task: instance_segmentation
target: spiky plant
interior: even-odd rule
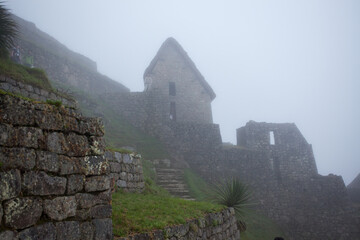
[[[239,218],[243,217],[253,204],[252,199],[252,195],[248,187],[236,178],[232,178],[227,180],[226,180],[215,185],[214,190],[215,194],[214,195],[214,201],[225,206],[234,208],[236,214]]]
[[[14,39],[17,37],[18,33],[18,26],[14,20],[12,18],[10,13],[8,9],[6,8],[5,7],[3,2],[0,2],[0,51],[5,53],[7,49],[11,48],[14,44]]]

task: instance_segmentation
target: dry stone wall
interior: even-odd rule
[[[0,239],[112,239],[111,201],[110,178],[110,166],[104,158],[103,126],[100,119],[83,117],[70,108],[58,107],[46,104],[32,102],[4,94],[0,94],[0,230]]]
[[[61,101],[64,105],[69,107],[76,108],[76,101],[70,98],[67,98],[41,88],[27,84],[21,83],[23,82],[16,81],[8,77],[1,75],[0,76],[0,89],[2,89],[8,92],[12,92],[12,93],[21,95],[22,96],[40,101],[46,102],[46,100],[50,100]]]
[[[128,237],[122,238],[118,238],[118,240],[131,240],[141,239],[143,240],[166,239],[177,240],[198,239],[235,240],[240,240],[240,232],[237,226],[233,208],[229,208],[222,211],[218,213],[211,213],[202,218],[187,221],[187,223],[182,225],[172,226],[166,228],[161,230],[156,230],[152,232],[133,235]]]
[[[120,189],[126,192],[137,192],[139,193],[143,191],[145,187],[145,184],[143,175],[143,171],[141,163],[141,157],[138,155],[118,152],[106,151],[104,156],[109,163],[110,167],[111,185],[112,189],[116,190]]]

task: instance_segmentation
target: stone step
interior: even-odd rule
[[[179,168],[180,165],[170,161],[171,160],[156,160],[155,166],[157,178],[157,184],[165,189],[173,196],[189,200],[194,200],[190,195],[186,184],[184,178],[184,173],[183,169]],[[172,167],[170,166],[178,166],[178,168]]]

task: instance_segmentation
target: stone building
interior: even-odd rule
[[[181,122],[206,123],[212,123],[212,119],[211,102],[216,96],[210,85],[206,81],[187,54],[177,41],[173,38],[168,38],[161,46],[157,54],[145,71],[144,78],[145,92],[163,96],[163,100],[167,102],[167,113],[169,119],[174,121]]]

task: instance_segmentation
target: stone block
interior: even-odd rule
[[[0,113],[0,119],[2,122],[15,125],[30,126],[34,125],[34,116],[33,114],[34,110],[32,106],[27,102],[23,100],[20,100],[13,98],[13,100],[8,101],[9,99],[5,100],[5,106],[0,106],[2,110]]]
[[[36,155],[35,150],[31,149],[21,148],[10,148],[0,147],[0,163],[2,163],[2,168],[4,169],[17,168],[21,170],[30,170],[34,168],[35,164]]]
[[[75,132],[80,133],[80,129],[78,120],[74,117],[67,116],[63,116],[63,129],[66,131],[70,132]]]
[[[92,223],[90,222],[84,222],[80,224],[80,230],[81,240],[86,240],[93,239],[94,235],[94,227]]]
[[[46,223],[44,224],[26,229],[20,232],[18,236],[19,236],[19,240],[56,240],[56,229],[53,223]]]
[[[120,175],[120,179],[125,181],[129,178],[127,178],[127,173],[125,172],[121,172]]]
[[[119,163],[122,163],[122,154],[118,152],[115,152],[114,155],[115,161]]]
[[[71,175],[67,177],[67,194],[70,195],[74,194],[83,190],[84,186],[85,178],[85,176],[81,175]]]
[[[41,129],[48,130],[58,131],[62,130],[63,126],[62,120],[62,116],[59,112],[55,111],[45,111],[47,112],[41,111],[36,111],[34,115],[35,121],[35,122]]]
[[[127,175],[127,179],[130,183],[131,182],[135,179],[133,179],[133,174],[129,173]]]
[[[75,221],[66,221],[64,222],[59,222],[55,223],[57,239],[72,240],[79,240],[81,239],[81,235],[80,226],[79,222]]]
[[[104,191],[110,189],[110,177],[105,175],[101,176],[97,176],[87,177],[85,183],[85,191],[87,192]]]
[[[105,174],[110,172],[110,169],[109,162],[105,160],[104,156],[87,156],[83,158],[82,158],[80,162],[82,171],[83,174],[88,175],[100,175]]]
[[[60,221],[69,217],[72,217],[76,215],[76,210],[77,206],[75,196],[70,196],[68,197],[58,197],[51,200],[45,200],[44,203],[44,211],[48,217],[54,220]]]
[[[75,218],[81,221],[84,221],[91,220],[90,213],[90,209],[79,209],[76,211],[76,215]]]
[[[109,204],[111,199],[111,193],[109,198],[108,194],[109,195],[108,191],[98,194],[80,193],[79,193],[75,195],[78,207],[78,208],[85,209],[90,208],[96,205],[101,204]]]
[[[89,139],[85,136],[80,135],[73,133],[71,133],[66,136],[66,140],[68,144],[68,151],[65,153],[69,156],[75,156],[79,157],[86,156],[89,152],[90,154],[90,148],[88,140]]]
[[[106,160],[110,162],[115,161],[114,152],[110,151],[105,151],[104,156]]]
[[[59,171],[59,159],[57,154],[55,153],[43,151],[37,151],[36,154],[37,158],[36,159],[36,166],[38,170],[42,170],[47,172],[51,172],[55,173]]]
[[[94,228],[95,232],[94,233],[94,240],[109,240],[113,239],[112,220],[110,219],[94,219],[92,221]]]
[[[107,218],[111,218],[112,214],[112,208],[110,204],[106,204],[108,205],[97,205],[91,208],[90,211],[90,217],[94,219],[100,219]]]
[[[133,158],[128,154],[123,154],[122,158],[124,163],[126,164],[130,164],[133,163]]]
[[[81,163],[83,160],[83,158],[74,158],[76,157],[71,158],[66,156],[61,156],[63,155],[59,156],[59,171],[61,175],[79,174],[83,172],[81,165]]]
[[[47,150],[50,150],[48,151],[56,153],[60,154],[64,154],[68,152],[69,151],[69,147],[63,134],[64,133],[53,132],[51,133],[49,133],[46,138],[46,142]]]
[[[119,180],[116,182],[116,186],[117,186],[121,188],[126,188],[127,186],[127,182],[123,180]]]
[[[66,187],[66,182],[67,182],[66,178],[60,177],[52,177],[41,171],[42,172],[26,172],[23,176],[23,181],[22,185],[25,192],[30,195],[38,195],[42,196],[49,195],[62,195],[65,193]]]
[[[79,125],[81,134],[85,134],[95,136],[103,136],[104,134],[104,126],[102,121],[101,118],[82,118]]]
[[[42,214],[43,209],[42,204],[43,203],[41,199],[37,198],[26,197],[24,198],[16,198],[9,200],[4,203],[4,220],[6,225],[11,228],[18,229],[23,229],[36,224],[36,223],[40,218]]]
[[[0,239],[3,240],[18,240],[17,233],[12,231],[8,231],[10,230],[6,231],[0,232]]]
[[[12,136],[16,134],[12,131],[12,129],[9,125],[5,124],[0,124],[0,145],[5,146],[10,146],[10,139],[14,137]],[[1,110],[0,112],[1,114]]]
[[[90,143],[91,153],[93,155],[103,155],[105,151],[105,141],[103,137],[91,136],[89,139]]]
[[[42,130],[37,128],[29,127],[19,127],[17,128],[16,129],[16,145],[19,146],[31,148],[38,148],[39,144],[39,142],[43,141],[44,136]]]
[[[0,203],[4,200],[10,199],[16,197],[20,194],[21,190],[21,178],[20,171],[18,170],[11,170],[4,172],[0,172]]]
[[[121,171],[121,167],[120,163],[114,162],[110,162],[110,168],[112,173],[120,173]]]

